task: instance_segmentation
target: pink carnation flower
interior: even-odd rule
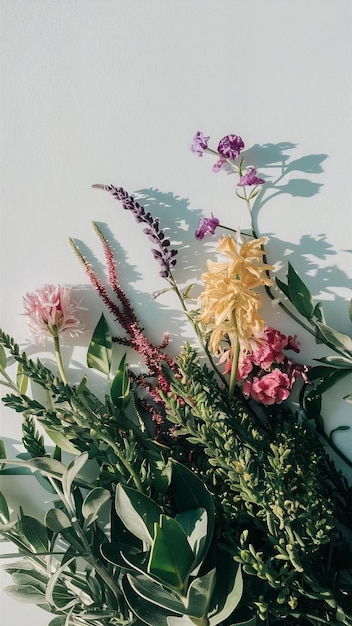
[[[252,382],[248,380],[245,384],[243,391],[245,396],[253,398],[253,399],[266,405],[280,404],[289,397],[291,386],[291,381],[287,374],[283,373],[279,369],[275,369],[261,377],[254,377]]]
[[[79,307],[72,302],[71,297],[71,288],[46,284],[42,288],[30,293],[26,293],[23,299],[25,314],[28,319],[28,326],[33,337],[39,342],[43,342],[45,335],[49,334],[53,336],[58,336],[58,334],[67,331],[71,336],[76,335],[81,331],[79,328],[81,322],[74,316]]]

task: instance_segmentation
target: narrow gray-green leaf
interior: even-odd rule
[[[23,366],[22,363],[18,363],[17,369],[16,380],[17,387],[19,388],[21,394],[25,394],[27,390],[28,386],[28,382],[29,380],[28,376],[24,374],[23,370]]]
[[[65,470],[63,474],[62,479],[63,490],[66,497],[69,501],[71,492],[72,485],[79,473],[86,463],[88,459],[88,452],[83,452],[72,461]]]
[[[45,604],[45,594],[40,592],[34,587],[27,585],[10,585],[4,589],[5,592],[17,601],[30,604]]]
[[[111,368],[112,352],[112,338],[107,323],[103,314],[102,314],[93,334],[87,353],[87,364],[89,368],[96,369],[108,376]]]
[[[5,371],[7,362],[5,350],[2,344],[0,344],[0,370]]]

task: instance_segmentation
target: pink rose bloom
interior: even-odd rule
[[[260,378],[258,377],[254,377],[252,382],[248,381],[245,383],[243,391],[246,396],[251,398],[266,405],[280,404],[289,397],[291,386],[290,378],[284,373],[277,369],[275,369]]]
[[[46,284],[42,288],[30,293],[26,293],[23,299],[25,314],[28,319],[28,326],[33,337],[39,342],[43,342],[45,335],[49,334],[55,336],[65,331],[69,332],[71,336],[76,335],[82,331],[79,329],[80,321],[74,316],[79,307],[71,301],[71,288]]]

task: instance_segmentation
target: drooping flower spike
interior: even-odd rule
[[[113,197],[120,201],[124,209],[132,212],[137,222],[144,223],[148,225],[144,230],[150,241],[158,247],[151,250],[154,257],[160,265],[161,269],[159,273],[161,277],[166,278],[170,276],[172,268],[176,265],[176,256],[178,252],[176,249],[170,249],[170,241],[159,227],[159,219],[155,218],[148,212],[131,196],[122,188],[117,188],[111,185],[94,184],[92,188],[102,189],[111,193]]]

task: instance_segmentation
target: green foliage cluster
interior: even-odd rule
[[[259,618],[265,620],[270,615],[271,623],[292,623],[299,618],[301,623],[351,623],[352,552],[341,536],[342,525],[352,526],[351,488],[345,483],[328,458],[314,431],[298,421],[296,416],[287,409],[276,410],[274,415],[263,412],[259,418],[241,398],[230,400],[217,383],[214,373],[199,363],[196,353],[190,346],[186,346],[178,361],[182,376],[178,379],[165,369],[171,384],[171,392],[163,395],[168,417],[176,426],[179,435],[187,438],[201,457],[199,447],[206,457],[208,466],[202,463],[198,469],[215,499],[222,522],[224,535],[235,551],[235,560],[242,564],[244,574],[255,577],[255,582],[245,581],[245,591],[248,595],[248,601],[257,607]],[[341,498],[348,504],[340,516]]]

